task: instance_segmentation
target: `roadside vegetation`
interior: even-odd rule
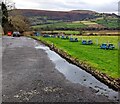
[[[28,18],[27,18],[23,16],[22,16],[20,12],[16,12],[14,6],[12,8],[12,5],[5,4],[7,3],[5,2],[6,3],[2,2],[1,5],[1,13],[2,15],[1,20],[3,21],[0,21],[1,23],[2,29],[3,27],[4,34],[6,34],[10,31],[13,32],[14,31],[18,31],[22,33],[25,31],[28,31],[30,27],[29,21]],[[9,9],[8,11],[8,7],[11,7],[10,11]],[[11,15],[12,12],[13,15]]]
[[[66,40],[58,38],[45,38],[41,36],[39,37],[33,37],[36,38],[40,40],[45,41],[50,44],[54,43],[52,44],[58,48],[61,49],[66,52],[73,57],[79,59],[79,61],[83,62],[91,66],[95,69],[100,71],[100,72],[104,73],[113,78],[119,78],[118,71],[118,37],[116,36],[112,37],[108,36],[110,37],[104,36],[88,36],[90,37],[86,36],[74,36],[77,37],[79,40],[79,42],[73,42],[75,43],[68,41],[70,40]],[[112,43],[114,44],[116,48],[113,50],[108,50],[100,49],[100,44],[103,43],[108,43],[106,42]],[[82,45],[82,40],[93,40],[94,45]]]

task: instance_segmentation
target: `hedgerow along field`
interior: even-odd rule
[[[80,31],[66,30],[56,30],[52,31],[41,31],[41,33],[46,34],[58,34],[62,33],[68,35],[72,35],[70,34],[74,35],[78,35],[79,36],[81,32],[83,34],[81,35],[87,36],[91,34],[94,35],[100,36],[104,35],[105,37],[105,35],[109,36],[107,35],[112,36],[119,36],[120,35],[120,31],[116,30],[106,30],[96,31],[98,30],[94,31],[96,30],[90,31]]]
[[[52,34],[57,33],[57,34],[62,33],[68,35],[74,34],[75,35],[80,34],[80,31],[76,31],[68,30],[64,31],[66,30],[61,31],[63,30],[56,31],[58,30],[53,30],[55,31],[42,31],[42,33],[50,34],[54,33]]]
[[[89,65],[93,67],[95,69],[100,71],[101,72],[106,74],[111,77],[116,79],[119,78],[118,71],[118,37],[116,36],[73,36],[76,37],[79,39],[79,42],[71,42],[68,40],[66,40],[58,38],[45,38],[41,36],[37,37],[33,37],[43,41],[45,41],[50,44],[54,43],[54,47],[55,46],[58,48],[63,50],[73,57],[78,59],[82,62],[84,62]],[[100,44],[102,43],[106,43],[108,42],[113,43],[115,45],[115,49],[113,50],[108,50],[100,49]],[[87,40],[91,39],[92,40],[94,44],[92,45],[82,45],[82,38],[83,40]]]

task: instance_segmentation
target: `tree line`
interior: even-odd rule
[[[1,24],[5,35],[6,34],[7,34],[8,31],[14,32],[12,31],[18,31],[22,33],[23,32],[28,30],[30,25],[29,26],[29,22],[27,18],[23,16],[19,13],[16,12],[15,9],[11,9],[9,10],[8,11],[7,6],[3,1],[1,4],[2,18]],[[15,15],[11,15],[11,13],[13,14]]]

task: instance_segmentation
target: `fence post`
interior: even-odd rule
[[[118,49],[120,49],[120,42],[118,42]]]
[[[96,39],[96,45],[98,45],[98,39]]]

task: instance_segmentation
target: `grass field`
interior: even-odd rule
[[[119,27],[118,23],[118,19],[105,19],[107,20],[101,19],[99,19],[95,21],[96,23],[106,26],[104,27],[113,28],[118,28]]]
[[[86,21],[82,21],[80,22],[86,25],[90,25],[97,24],[96,22]]]
[[[46,24],[42,25],[32,26],[34,28],[74,28],[72,29],[79,28],[83,28],[87,26],[82,23],[74,23],[66,22],[62,22],[60,23],[50,24]]]
[[[79,42],[73,43],[74,42],[69,42],[69,40],[65,40],[57,38],[51,38],[35,37],[37,38],[44,41],[48,42],[49,44],[54,43],[54,45],[58,48],[63,50],[73,57],[78,59],[82,62],[86,62],[84,63],[88,64],[97,70],[98,70],[103,73],[105,73],[109,76],[110,76],[114,78],[119,78],[118,71],[118,43],[117,45],[118,41],[118,37],[117,36],[115,37],[111,36],[113,37],[100,36],[102,37],[94,36],[89,37],[84,36],[80,37],[79,35],[78,40],[79,38]],[[116,48],[117,49],[111,50],[106,50],[100,49],[100,44],[103,43],[109,42],[108,41],[114,44]],[[86,39],[92,39],[94,43],[93,45],[82,45],[81,42],[82,39],[88,40]],[[97,46],[96,41],[98,41],[98,45]]]
[[[80,40],[92,40],[94,44],[95,45],[99,45],[99,46],[103,43],[113,43],[117,50],[118,48],[118,36],[74,36],[72,37],[76,37]]]
[[[50,20],[46,21],[49,22],[47,24],[43,24],[34,26],[31,26],[35,29],[38,29],[36,28],[41,29],[42,28],[43,29],[47,29],[47,30],[51,29],[55,30],[54,29],[66,28],[70,29],[70,28],[74,29],[83,28],[90,27],[97,28],[101,28],[105,27],[110,28],[118,28],[119,27],[118,23],[118,19],[116,18],[107,18],[105,19],[101,18],[97,18],[97,19],[90,21],[91,20],[85,21],[75,21],[69,22],[55,21]]]

